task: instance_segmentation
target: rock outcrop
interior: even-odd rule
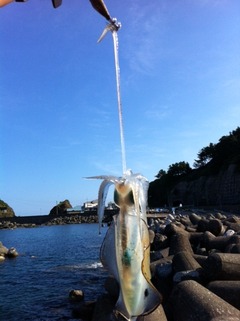
[[[61,216],[67,213],[67,209],[72,208],[72,206],[69,201],[70,200],[65,200],[61,202],[52,208],[49,214],[51,216]]]
[[[0,200],[0,218],[16,217],[15,216],[15,214],[13,209],[6,203],[2,200]]]

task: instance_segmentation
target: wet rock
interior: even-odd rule
[[[8,251],[8,247],[7,249],[2,243],[1,241],[0,244],[0,255],[4,256],[7,255]]]
[[[83,302],[79,305],[78,306],[73,308],[73,313],[72,311],[73,318],[74,318],[80,319],[86,321],[91,321],[93,316],[93,312],[95,307],[95,301],[91,301],[87,302]]]
[[[72,301],[76,302],[80,302],[84,300],[84,292],[81,290],[71,290],[69,293],[69,299]]]
[[[5,256],[1,254],[0,255],[0,262],[4,261],[5,260]]]
[[[17,250],[13,247],[11,247],[8,251],[6,255],[8,258],[14,258],[18,256],[18,254]]]
[[[14,258],[18,256],[18,254],[17,250],[13,247],[12,247],[9,249],[2,244],[2,242],[0,242],[0,258],[1,256],[0,260],[3,261],[4,259],[2,258]]]

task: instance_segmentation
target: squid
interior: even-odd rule
[[[151,282],[150,263],[150,244],[147,223],[146,209],[147,205],[147,193],[149,184],[146,178],[139,174],[133,174],[129,169],[122,177],[108,176],[98,176],[90,178],[104,179],[99,188],[98,203],[98,208],[99,230],[100,230],[104,213],[105,203],[108,190],[110,185],[114,184],[114,202],[119,208],[119,213],[113,217],[113,222],[107,232],[101,247],[100,258],[103,265],[115,278],[118,281],[120,289],[119,297],[117,301],[115,313],[123,316],[126,320],[131,321],[137,320],[138,316],[149,314],[161,303],[160,295]]]

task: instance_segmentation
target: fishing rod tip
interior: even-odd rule
[[[116,18],[110,18],[110,22],[114,28],[116,32],[117,31],[121,28],[121,25],[122,27],[121,22],[118,22]]]
[[[111,18],[109,19],[110,23],[106,26],[97,42],[98,43],[102,41],[102,40],[106,35],[108,31],[111,31],[113,34],[113,32],[117,32],[121,27],[121,23],[116,20],[118,19],[114,18]]]

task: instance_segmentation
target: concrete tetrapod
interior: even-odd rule
[[[172,294],[170,299],[173,313],[173,321],[197,321],[199,320],[204,321],[240,321],[240,311],[213,293],[195,281],[191,280],[187,280],[180,283],[175,287]]]
[[[240,310],[240,281],[211,281],[207,286],[208,289],[235,307],[239,310]]]
[[[213,253],[208,256],[208,257],[206,261],[205,260],[204,268],[206,272],[206,276],[211,280],[240,280],[240,254],[224,253]]]

